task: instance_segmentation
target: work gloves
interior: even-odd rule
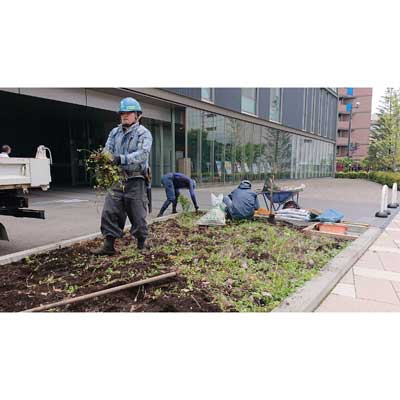
[[[122,164],[121,163],[121,156],[117,155],[118,156],[114,156],[113,159],[113,164],[118,165]]]

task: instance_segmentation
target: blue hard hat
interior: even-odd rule
[[[135,99],[131,97],[123,98],[120,102],[119,113],[126,112],[138,112],[142,113],[142,111],[140,103]]]

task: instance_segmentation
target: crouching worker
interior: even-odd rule
[[[149,130],[139,124],[142,113],[140,103],[129,96],[121,101],[119,111],[121,124],[111,130],[104,149],[112,154],[114,163],[122,168],[126,177],[123,187],[113,187],[106,196],[101,218],[101,231],[105,239],[102,247],[91,252],[97,255],[115,255],[114,241],[122,237],[127,215],[132,225],[130,232],[137,240],[137,246],[141,251],[145,246],[145,241],[148,235],[148,229],[146,220],[147,208],[145,178],[148,168],[148,159],[152,144],[152,136]]]
[[[257,193],[251,191],[251,182],[247,180],[243,180],[238,187],[227,196],[225,196],[223,200],[227,207],[227,214],[228,218],[236,220],[245,219],[251,219],[254,215],[255,210],[259,209],[259,203]]]
[[[196,182],[192,179],[181,173],[168,173],[162,177],[161,181],[163,186],[164,186],[167,198],[160,210],[160,211],[157,217],[161,217],[171,203],[172,203],[172,213],[176,213],[178,211],[176,209],[179,195],[180,195],[179,189],[188,189],[190,193],[191,198],[196,211],[199,209],[194,191],[196,187]]]

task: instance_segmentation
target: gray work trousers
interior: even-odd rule
[[[140,178],[132,178],[127,181],[123,189],[113,188],[106,196],[102,212],[101,223],[101,231],[104,236],[109,236],[120,239],[123,235],[123,231],[127,216],[132,226],[130,230],[131,235],[139,239],[146,239],[148,235],[148,230],[146,218],[147,212],[147,198],[144,179]]]

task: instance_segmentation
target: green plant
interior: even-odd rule
[[[377,121],[372,125],[370,135],[370,143],[368,151],[368,157],[371,167],[378,170],[382,170],[397,171],[400,166],[400,91],[392,88],[387,88],[385,94],[381,97],[380,104],[377,115]]]
[[[23,259],[26,264],[29,265],[34,264],[34,262],[32,258],[28,256]]]
[[[189,199],[185,196],[181,195],[178,198],[178,202],[181,206],[183,210],[184,213],[188,213],[190,209],[191,204]]]
[[[393,182],[397,182],[399,188],[400,184],[400,173],[396,172],[377,171],[375,172],[370,172],[369,175],[369,179],[375,182],[379,183],[383,185],[387,185],[392,188]]]
[[[79,286],[77,285],[69,285],[66,289],[67,293],[72,294],[74,294],[79,288]]]
[[[163,290],[160,288],[156,288],[153,293],[152,296],[153,300],[155,300],[163,295]]]
[[[364,171],[352,171],[348,172],[336,172],[335,177],[338,178],[357,179],[368,179],[368,172]]]
[[[368,157],[366,157],[360,160],[360,164],[361,168],[364,168],[362,169],[366,170],[370,169],[371,165],[370,160],[369,161]]]
[[[353,163],[353,161],[351,158],[347,157],[341,157],[343,158],[338,158],[337,157],[336,162],[338,165],[342,165],[344,169],[344,172],[349,172],[350,169]]]

